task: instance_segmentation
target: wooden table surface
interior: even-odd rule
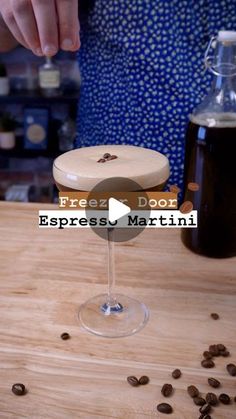
[[[52,208],[44,205],[0,203],[0,418],[14,418],[46,419],[95,418],[161,418],[166,416],[157,412],[156,405],[166,400],[174,407],[174,413],[168,416],[174,419],[194,419],[199,417],[197,408],[187,394],[186,389],[189,384],[196,384],[203,394],[211,390],[207,383],[208,376],[217,377],[222,383],[222,388],[215,390],[217,394],[224,392],[236,397],[236,378],[228,375],[224,366],[229,362],[236,362],[236,337],[235,333],[236,315],[236,258],[221,260],[209,259],[194,255],[184,248],[180,241],[179,230],[165,229],[156,230],[148,229],[132,241],[116,245],[117,290],[141,300],[150,308],[150,320],[142,331],[130,337],[115,339],[101,338],[90,334],[82,329],[77,318],[78,307],[87,299],[106,290],[106,243],[88,229],[52,230],[38,229],[38,210]],[[200,364],[202,352],[212,343],[224,343],[231,352],[231,358],[216,358],[216,367],[212,370],[203,369]],[[236,419],[236,402],[228,406],[220,406],[215,409],[214,419]],[[150,381],[149,385],[132,388],[126,381],[127,375],[149,375]],[[17,397],[11,391],[12,383],[23,382],[29,391],[24,397]],[[175,389],[174,394],[167,400],[160,393],[163,383],[172,383]],[[176,366],[182,370],[182,378],[175,380],[170,375]],[[59,335],[65,331],[71,334],[71,340],[62,341]],[[221,318],[216,321],[210,318],[210,312],[218,312]]]

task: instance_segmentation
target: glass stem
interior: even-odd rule
[[[114,295],[115,279],[115,272],[114,251],[114,228],[108,228],[107,231],[107,235],[108,241],[107,239],[108,247],[108,287],[107,304],[111,306],[113,306],[117,304],[116,299]]]

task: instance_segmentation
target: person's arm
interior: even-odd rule
[[[74,51],[78,49],[80,45],[79,34],[78,7],[78,0],[0,0],[0,14],[2,18],[0,21],[0,51],[5,51],[16,46],[17,42],[32,50],[37,55],[46,55],[50,56],[56,54],[59,48],[70,51]]]

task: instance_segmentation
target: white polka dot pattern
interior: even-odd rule
[[[236,0],[94,0],[89,13],[81,19],[81,32],[82,46],[78,55],[82,78],[81,96],[78,114],[78,126],[77,147],[101,144],[128,144],[144,146],[162,152],[170,159],[171,169],[170,182],[181,185],[183,176],[184,140],[188,115],[207,92],[211,78],[209,74],[203,75],[203,57],[209,39],[221,29],[236,30]]]

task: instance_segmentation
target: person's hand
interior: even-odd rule
[[[69,51],[75,51],[80,47],[79,32],[78,7],[78,0],[0,0],[0,12],[8,28],[16,40],[25,47],[32,50],[37,55],[42,55],[51,56],[57,53],[60,48]]]

